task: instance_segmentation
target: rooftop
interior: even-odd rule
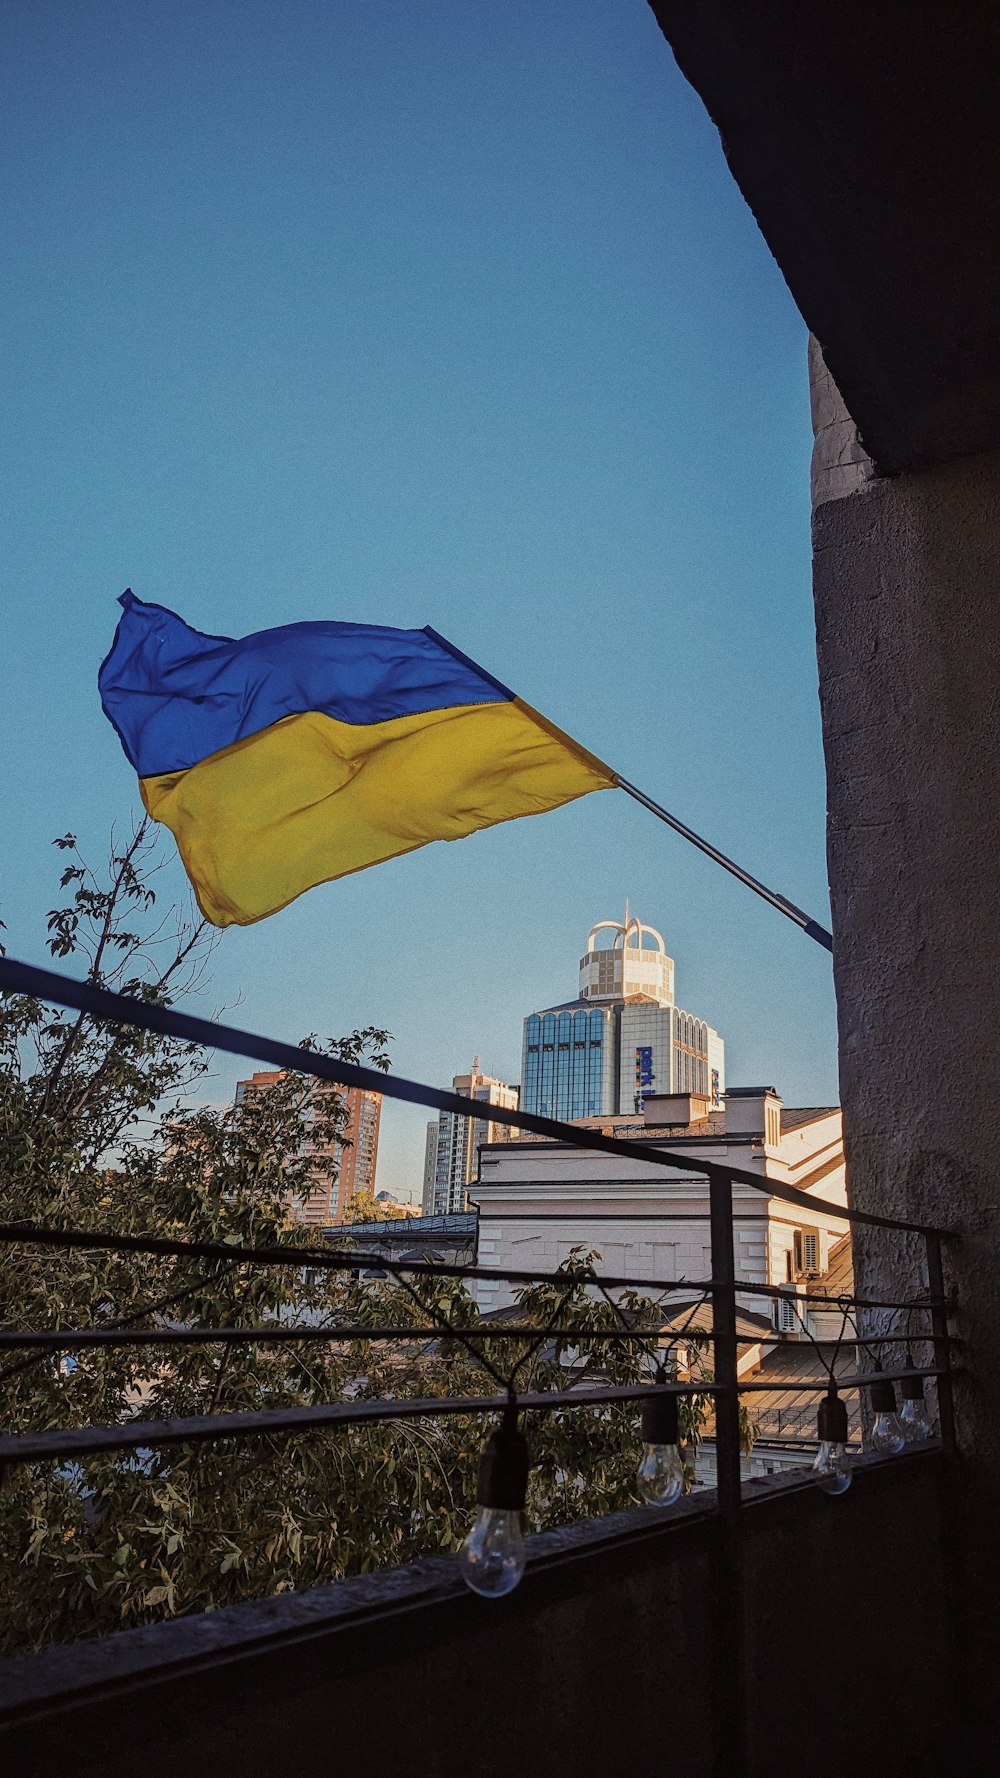
[[[840,1106],[823,1106],[821,1107],[791,1108],[782,1108],[780,1116],[782,1134],[839,1112]]]

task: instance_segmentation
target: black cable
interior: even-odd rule
[[[544,1345],[547,1339],[552,1336],[556,1323],[578,1280],[574,1275],[559,1301],[550,1322],[540,1333],[529,1349],[514,1365],[509,1377],[508,1386],[513,1387],[518,1373],[524,1364],[534,1358]]]
[[[227,1268],[223,1266],[219,1272],[207,1274],[182,1290],[163,1297],[110,1324],[107,1329],[93,1330],[63,1330],[68,1333],[120,1333],[130,1328],[135,1322],[196,1295],[206,1284],[217,1282],[224,1274]],[[13,1365],[0,1372],[0,1385],[17,1374],[44,1360],[50,1350],[60,1349],[49,1340],[40,1352]],[[117,1341],[92,1340],[83,1343],[94,1345],[106,1344],[117,1345]],[[0,1336],[0,1347],[17,1344],[16,1340],[4,1340]],[[144,1338],[139,1343],[155,1343],[151,1335],[148,1341]],[[56,1333],[52,1340],[58,1340],[60,1334]]]
[[[508,1387],[507,1379],[491,1363],[485,1355],[471,1347],[461,1331],[433,1306],[424,1302],[414,1288],[404,1276],[399,1275],[394,1278],[397,1285],[401,1286],[422,1311],[432,1316],[439,1333],[445,1333],[457,1339],[475,1363],[479,1365],[502,1387]]]
[[[837,1391],[837,1382],[835,1368],[840,1352],[850,1313],[849,1299],[843,1298],[837,1299],[837,1305],[843,1312],[840,1332],[837,1337],[832,1360],[828,1363],[819,1344],[814,1338],[810,1329],[800,1313],[794,1296],[789,1296],[785,1299],[790,1301],[802,1329],[811,1343],[821,1363],[828,1373],[830,1390]]]

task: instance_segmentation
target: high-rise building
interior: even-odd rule
[[[496,1123],[485,1110],[482,1118],[461,1118],[452,1113],[441,1112],[438,1118],[433,1198],[429,1202],[425,1183],[424,1214],[443,1215],[466,1210],[466,1188],[476,1174],[478,1149],[484,1144],[507,1141],[512,1133],[510,1126]],[[477,1056],[469,1073],[453,1077],[453,1092],[482,1102],[484,1107],[495,1106],[516,1110],[519,1100],[519,1089],[481,1072]],[[430,1152],[430,1134],[428,1130],[428,1157]]]
[[[307,1121],[318,1100],[332,1094],[346,1102],[347,1118],[340,1131],[347,1144],[307,1144],[307,1152],[313,1159],[313,1182],[307,1192],[292,1197],[290,1207],[295,1218],[311,1226],[326,1226],[344,1221],[347,1206],[358,1191],[374,1192],[382,1095],[366,1089],[340,1087],[314,1080],[304,1087],[305,1098],[304,1115]],[[237,1083],[235,1104],[242,1105],[253,1095],[269,1091],[286,1077],[284,1071],[256,1071],[250,1078]]]
[[[566,1120],[640,1112],[644,1098],[653,1093],[695,1092],[720,1106],[725,1087],[725,1047],[722,1038],[706,1022],[676,1007],[674,995],[675,965],[659,932],[631,916],[627,904],[624,922],[601,920],[591,929],[579,967],[579,998],[529,1015],[524,1022],[521,1107],[532,1113]]]
[[[424,1215],[433,1214],[437,1162],[439,1122],[435,1119],[428,1122],[426,1128],[424,1170],[423,1176],[422,1207]]]

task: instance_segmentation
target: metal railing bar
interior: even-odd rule
[[[951,1367],[949,1360],[949,1344],[944,1344],[945,1368],[937,1387],[939,1419],[942,1442],[947,1453],[953,1454],[956,1448],[956,1431]],[[945,1294],[941,1239],[935,1234],[928,1233],[925,1238],[925,1247],[928,1287],[932,1294],[940,1300]],[[932,1314],[932,1326],[934,1335],[939,1338],[948,1336],[948,1309],[939,1301]]]
[[[712,1180],[710,1188],[710,1223],[712,1272],[720,1280],[712,1295],[713,1348],[715,1373],[722,1388],[717,1410],[717,1481],[721,1512],[731,1518],[737,1513],[740,1505],[740,1432],[737,1403],[733,1390],[737,1378],[738,1348],[734,1278],[734,1257],[732,1197],[722,1181]]]
[[[498,1326],[473,1322],[453,1330],[433,1325],[366,1328],[358,1325],[339,1327],[309,1325],[261,1327],[170,1328],[117,1331],[113,1329],[0,1330],[0,1351],[11,1349],[63,1350],[99,1347],[215,1344],[318,1343],[348,1343],[390,1340],[437,1341],[450,1338],[491,1340],[500,1339],[573,1339],[581,1343],[642,1341],[663,1336],[668,1330],[661,1324],[604,1330],[579,1327]],[[710,1337],[704,1330],[693,1330],[687,1337],[697,1333]]]
[[[421,1083],[187,1014],[93,987],[88,983],[9,958],[0,958],[0,991],[32,996],[62,1006],[70,1006],[111,1024],[123,1024],[256,1060],[338,1085],[359,1088],[467,1118],[476,1118],[482,1109],[478,1102]],[[724,1163],[691,1158],[649,1145],[604,1136],[599,1131],[500,1106],[490,1106],[490,1120],[601,1153],[729,1181],[850,1222],[923,1234],[947,1234],[928,1225],[883,1217],[828,1202],[777,1181]]]
[[[350,1402],[158,1420],[134,1420],[123,1425],[66,1429],[0,1437],[0,1466],[139,1450],[166,1445],[191,1444],[413,1418],[502,1413],[507,1405],[507,1395],[456,1398],[417,1397]],[[553,1412],[637,1402],[655,1392],[648,1384],[546,1392],[528,1392],[516,1398],[519,1411]],[[777,1391],[822,1395],[829,1385],[826,1379],[737,1382],[734,1392]],[[941,1369],[912,1369],[837,1378],[838,1389],[864,1387],[878,1380],[941,1376]],[[680,1396],[729,1395],[734,1386],[700,1380],[657,1385],[660,1391]]]
[[[502,1414],[509,1403],[505,1395],[439,1398],[419,1397],[360,1401],[159,1420],[134,1420],[122,1425],[68,1429],[0,1437],[0,1465],[75,1458],[109,1452],[124,1452],[177,1444],[199,1444],[222,1439],[272,1435],[425,1416],[438,1418],[463,1414]],[[517,1397],[517,1410],[551,1412],[636,1402],[658,1391],[687,1397],[714,1392],[712,1384],[671,1382],[652,1389],[649,1384],[546,1392],[527,1392]]]
[[[423,1342],[452,1338],[489,1340],[536,1339],[543,1333],[546,1339],[573,1339],[583,1344],[591,1342],[622,1342],[660,1339],[677,1332],[666,1323],[607,1329],[562,1326],[547,1328],[525,1325],[469,1323],[456,1330],[430,1325],[384,1327],[297,1325],[238,1327],[124,1329],[0,1330],[0,1350],[56,1351],[100,1347],[217,1344],[319,1343],[342,1344],[391,1340]],[[916,1338],[928,1344],[963,1345],[960,1336],[925,1333],[914,1336],[880,1336],[871,1344],[907,1346]],[[769,1343],[795,1347],[779,1330],[763,1330],[758,1334],[737,1335],[739,1346]],[[865,1342],[854,1336],[824,1339],[809,1337],[810,1346],[838,1350],[852,1348]],[[681,1338],[714,1340],[715,1329],[692,1327]]]
[[[241,1262],[265,1265],[289,1265],[302,1269],[321,1268],[348,1271],[370,1270],[428,1277],[450,1277],[529,1283],[569,1282],[572,1274],[404,1260],[366,1251],[347,1254],[338,1249],[276,1244],[260,1247],[226,1243],[182,1240],[155,1236],[117,1235],[109,1232],[50,1228],[44,1225],[22,1223],[0,1223],[0,1242],[69,1247],[106,1251],[143,1252],[155,1255],[225,1259],[226,1263]],[[664,1291],[710,1292],[714,1281],[645,1279],[609,1276],[601,1272],[600,1281],[610,1288],[635,1288]],[[589,1268],[580,1270],[580,1281],[587,1281],[592,1273]]]
[[[945,1374],[943,1367],[915,1368],[846,1375],[836,1374],[837,1391],[866,1387],[881,1380],[895,1382],[910,1378],[937,1378]],[[738,1381],[737,1392],[787,1392],[825,1394],[829,1386],[829,1377],[808,1380],[770,1380]],[[706,1393],[721,1393],[721,1385],[717,1384],[705,1389]]]
[[[485,1280],[534,1283],[568,1279],[569,1273],[400,1260],[369,1252],[345,1253],[339,1250],[280,1244],[259,1247],[225,1243],[180,1240],[153,1236],[117,1235],[109,1232],[50,1228],[42,1224],[0,1222],[0,1241],[112,1251],[137,1252],[177,1257],[215,1258],[227,1261],[352,1271],[373,1270],[431,1277],[469,1277]],[[898,1309],[934,1311],[951,1305],[930,1300],[876,1300],[794,1293],[794,1301],[821,1303],[834,1310],[842,1300],[859,1309]],[[716,1288],[716,1280],[669,1280],[611,1276],[602,1272],[596,1275],[606,1287],[709,1293]],[[793,1296],[788,1286],[774,1286],[749,1280],[735,1279],[736,1292],[777,1298]],[[589,1273],[581,1271],[581,1280],[586,1281]]]
[[[775,1329],[773,1336],[761,1335],[761,1344],[772,1336],[779,1345],[790,1348],[819,1347],[834,1349],[847,1349],[861,1345],[878,1346],[908,1346],[915,1343],[944,1344],[950,1346],[960,1346],[965,1343],[962,1337],[948,1333],[936,1334],[928,1331],[910,1335],[870,1335],[862,1336],[855,1333],[845,1334],[843,1338],[821,1338],[808,1334],[807,1339],[796,1335],[791,1337]],[[755,1343],[750,1340],[741,1339],[741,1343]]]
[[[818,1442],[816,1437],[788,1437],[768,1432],[759,1435],[754,1442],[753,1453],[776,1449],[801,1450],[814,1451]],[[853,1454],[860,1454],[864,1447],[859,1439],[848,1438],[846,1449]],[[763,1478],[750,1476],[746,1479],[750,1482]]]
[[[806,1302],[824,1305],[834,1313],[845,1303],[859,1309],[893,1309],[931,1312],[942,1308],[946,1310],[955,1306],[946,1300],[933,1298],[894,1300],[880,1300],[856,1298],[847,1293],[840,1293],[836,1296],[796,1291],[795,1287],[787,1283],[780,1285],[770,1285],[736,1278],[735,1290],[741,1294],[764,1296],[801,1303]]]

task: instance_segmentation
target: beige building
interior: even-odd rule
[[[847,1202],[840,1108],[786,1108],[773,1088],[730,1089],[721,1110],[713,1111],[707,1099],[685,1093],[648,1097],[642,1117],[580,1120],[609,1133],[690,1157],[690,1169],[676,1170],[542,1140],[522,1140],[483,1149],[480,1179],[469,1186],[469,1201],[479,1209],[479,1264],[488,1267],[545,1270],[564,1262],[576,1246],[600,1252],[600,1269],[612,1276],[702,1282],[711,1277],[708,1187],[698,1160],[731,1165],[837,1202]],[[767,1317],[776,1329],[794,1332],[799,1325],[792,1303],[754,1294],[753,1283],[787,1287],[788,1299],[806,1288],[808,1279],[822,1279],[846,1224],[828,1213],[800,1209],[767,1192],[737,1184],[733,1196],[737,1277],[748,1282],[739,1299],[746,1310]],[[477,1280],[476,1293],[484,1311],[510,1303],[510,1289],[500,1280]]]
[[[453,1090],[456,1094],[482,1102],[485,1111],[481,1118],[461,1118],[451,1113],[441,1111],[438,1121],[436,1144],[432,1144],[429,1128],[425,1158],[423,1214],[437,1216],[463,1212],[468,1208],[466,1194],[469,1183],[477,1176],[479,1150],[486,1144],[504,1143],[511,1133],[509,1126],[497,1124],[489,1117],[488,1107],[493,1105],[515,1110],[518,1106],[520,1089],[481,1072],[477,1056],[469,1073],[453,1077]]]
[[[344,1222],[347,1206],[358,1191],[374,1193],[382,1095],[357,1087],[341,1088],[314,1080],[304,1089],[311,1100],[331,1094],[346,1102],[347,1117],[341,1131],[346,1144],[311,1145],[310,1152],[314,1156],[313,1185],[308,1193],[293,1198],[291,1208],[296,1219],[316,1228]],[[255,1071],[251,1077],[237,1083],[235,1102],[238,1107],[253,1095],[268,1091],[286,1077],[284,1071]]]

